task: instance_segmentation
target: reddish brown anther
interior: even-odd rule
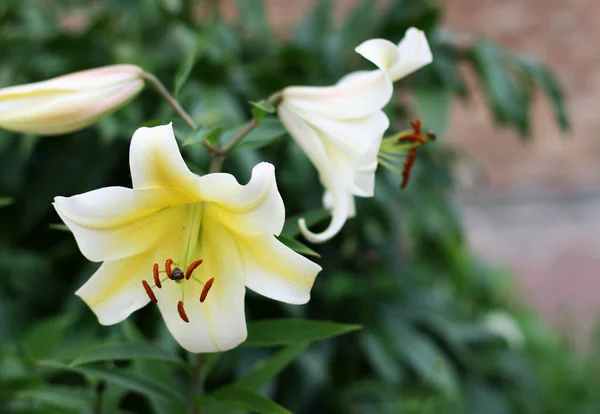
[[[182,301],[179,301],[177,307],[179,315],[184,322],[189,323],[189,320],[186,314],[183,303]]]
[[[153,274],[154,280],[156,287],[160,289],[162,286],[159,275],[159,267],[157,263],[156,262],[153,266]]]
[[[186,272],[185,276],[186,280],[189,280],[194,270],[203,263],[203,262],[202,258],[191,263]]]
[[[419,119],[415,119],[417,120],[411,121],[411,125],[413,128],[414,134],[419,135],[421,135],[421,120]]]
[[[156,297],[149,284],[144,280],[142,280],[142,283],[145,290],[148,296],[152,302],[156,304],[158,301]]]
[[[214,278],[211,278],[205,283],[201,293],[200,296],[200,301],[202,304],[205,300],[213,284],[214,280]]]
[[[165,267],[167,276],[169,279],[172,279],[171,274],[172,274],[172,270],[171,266],[173,262],[173,260],[169,258],[168,258],[165,263]]]
[[[416,157],[417,150],[418,149],[415,148],[411,149],[405,162],[403,171],[402,172],[402,179],[401,188],[405,188],[407,185],[410,178],[410,173],[415,161]]]

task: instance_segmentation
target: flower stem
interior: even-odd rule
[[[260,124],[255,118],[252,118],[232,140],[222,147],[217,149],[216,151],[211,152],[212,159],[209,168],[209,173],[217,172],[221,170],[223,162],[234,147],[241,141],[255,128]],[[270,105],[274,105],[281,99],[282,91],[277,91],[267,98],[266,104]]]
[[[202,392],[203,385],[202,382],[202,373],[204,361],[204,358],[202,354],[195,354],[194,359],[194,365],[192,373],[191,387],[190,396],[190,414],[200,414],[200,408],[196,402],[196,396]]]
[[[187,112],[184,110],[175,97],[172,96],[156,76],[150,73],[144,72],[142,76],[148,84],[150,84],[157,93],[162,96],[164,100],[168,103],[192,130],[196,130],[198,126]],[[204,141],[204,144],[211,153],[217,151],[217,148],[212,145],[208,141]]]

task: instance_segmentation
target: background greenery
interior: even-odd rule
[[[237,22],[221,20],[214,3],[185,0],[104,1],[63,1],[5,0],[0,5],[0,86],[31,82],[78,70],[116,63],[133,63],[156,75],[171,88],[185,81],[178,98],[202,127],[193,134],[149,88],[127,107],[93,127],[74,134],[45,138],[0,132],[0,220],[0,344],[0,413],[169,413],[184,412],[189,402],[192,356],[183,353],[169,335],[155,307],[148,306],[120,325],[103,328],[74,292],[96,269],[81,256],[71,235],[52,225],[60,222],[50,205],[55,195],[71,195],[109,185],[130,185],[127,158],[129,139],[137,127],[173,121],[192,169],[200,174],[207,168],[208,156],[198,141],[216,128],[222,128],[222,141],[251,116],[248,104],[291,84],[328,85],[349,71],[368,67],[352,49],[363,40],[380,36],[397,42],[411,25],[426,31],[434,56],[433,64],[397,84],[397,99],[386,108],[395,131],[407,128],[409,119],[420,117],[441,139],[421,149],[409,189],[399,190],[400,176],[379,170],[375,199],[358,199],[358,217],[349,221],[342,233],[329,243],[315,247],[324,270],[317,279],[310,304],[296,308],[247,293],[247,314],[250,321],[292,318],[283,322],[252,322],[248,344],[226,353],[205,356],[201,385],[207,393],[195,402],[205,412],[275,412],[316,413],[597,413],[600,407],[595,377],[600,357],[581,358],[569,352],[538,319],[513,300],[510,275],[477,260],[464,240],[461,225],[449,198],[454,183],[451,166],[464,156],[443,141],[452,97],[468,98],[469,94],[456,65],[470,65],[480,80],[496,124],[515,129],[528,138],[533,94],[541,90],[553,103],[559,128],[569,127],[559,87],[543,66],[482,39],[464,44],[443,27],[443,6],[433,1],[395,0],[377,12],[372,0],[364,0],[338,25],[332,25],[333,1],[319,1],[285,41],[271,32],[261,0],[239,0]],[[277,166],[278,183],[290,218],[284,234],[297,237],[294,215],[307,212],[316,224],[325,217],[320,207],[321,189],[316,172],[276,118],[267,117],[224,164],[243,183],[258,160],[269,160]],[[519,322],[527,341],[522,347],[493,332],[484,322],[486,315],[499,309]],[[304,319],[333,321],[349,325],[308,323]]]

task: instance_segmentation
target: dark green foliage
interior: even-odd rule
[[[409,189],[399,191],[399,177],[380,170],[374,199],[359,199],[357,217],[349,221],[342,233],[328,244],[308,248],[298,241],[297,215],[303,215],[311,227],[327,220],[327,212],[321,209],[322,190],[313,167],[261,100],[282,87],[295,84],[328,85],[350,70],[369,68],[352,50],[360,41],[379,36],[398,42],[407,28],[414,25],[426,31],[435,57],[433,64],[402,81],[414,97],[416,112],[395,102],[387,108],[394,130],[406,129],[409,119],[419,117],[443,139],[453,97],[469,97],[456,66],[463,61],[474,66],[497,123],[530,134],[531,99],[538,87],[552,100],[561,129],[569,126],[559,84],[544,67],[482,39],[471,45],[457,45],[442,27],[443,7],[435,1],[394,0],[390,9],[379,13],[370,0],[361,1],[337,29],[333,24],[333,1],[320,1],[286,41],[279,40],[268,25],[264,6],[260,0],[238,0],[240,22],[220,21],[209,1],[175,0],[111,1],[99,2],[7,0],[0,4],[0,86],[31,82],[82,69],[117,63],[135,63],[160,78],[201,126],[191,132],[150,89],[125,108],[91,128],[66,136],[39,138],[0,132],[0,344],[0,413],[183,412],[189,400],[193,356],[184,354],[168,333],[155,307],[147,307],[119,326],[101,327],[86,306],[73,293],[97,268],[83,259],[71,235],[52,225],[61,222],[50,205],[55,195],[71,195],[109,185],[130,185],[127,157],[128,140],[138,126],[173,122],[187,161],[194,172],[206,172],[209,159],[201,140],[224,144],[233,138],[243,122],[253,116],[261,123],[235,150],[224,166],[244,183],[257,161],[274,162],[288,217],[283,237],[287,245],[306,254],[320,254],[323,270],[314,287],[310,303],[299,307],[282,304],[248,293],[247,314],[250,321],[287,318],[277,322],[249,322],[249,345],[221,354],[204,355],[203,394],[192,398],[207,413],[279,412],[310,413],[516,413],[531,414],[596,413],[600,406],[593,375],[599,361],[586,365],[561,347],[536,318],[506,307],[510,283],[507,275],[480,262],[470,251],[448,194],[453,184],[451,165],[457,156],[442,140],[421,149]],[[528,345],[522,349],[511,347],[482,324],[486,313],[500,308],[522,323]],[[69,30],[60,24],[70,12],[84,15],[82,31]],[[202,21],[194,20],[198,7],[204,7]]]

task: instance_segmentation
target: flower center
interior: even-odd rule
[[[191,280],[203,286],[199,298],[200,303],[204,302],[214,282],[214,277],[203,282],[192,273],[203,263],[202,259],[192,260],[193,256],[196,252],[202,217],[203,204],[196,204],[191,206],[190,217],[191,219],[185,231],[184,240],[184,248],[181,253],[179,262],[175,263],[171,258],[167,258],[165,262],[165,270],[161,271],[157,262],[153,266],[153,275],[154,285],[151,286],[146,280],[142,280],[142,284],[148,296],[153,303],[158,303],[158,300],[153,290],[154,288],[161,289],[163,283],[170,280],[182,286],[182,295],[181,300],[177,303],[177,308],[180,318],[187,323],[189,323],[189,319],[185,311],[184,304],[184,294],[185,284]],[[178,265],[189,263],[185,273]],[[160,278],[162,272],[166,273],[166,277]]]
[[[158,262],[153,265],[153,273],[154,285],[151,286],[146,280],[142,280],[142,284],[148,296],[153,303],[158,303],[158,300],[153,290],[154,288],[161,289],[164,282],[170,280],[178,284],[182,284],[182,289],[184,281],[191,280],[203,286],[198,300],[203,304],[214,282],[214,277],[203,282],[193,275],[194,270],[203,263],[202,259],[196,260],[189,265],[185,273],[178,267],[172,268],[173,260],[169,258],[165,263],[165,269],[166,277],[161,279]],[[177,309],[182,320],[189,324],[189,319],[185,311],[184,305],[183,288],[182,290],[182,299],[178,302]]]

